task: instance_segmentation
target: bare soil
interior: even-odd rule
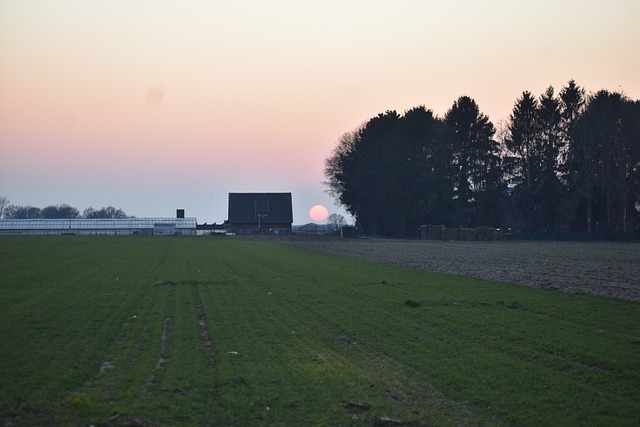
[[[571,293],[581,292],[636,301],[640,301],[640,243],[606,242],[569,242],[505,241],[483,242],[411,240],[359,239],[346,239],[292,236],[282,241],[292,245],[322,252],[362,258],[370,260],[421,268],[430,271],[447,273],[518,284],[536,288],[556,289]]]

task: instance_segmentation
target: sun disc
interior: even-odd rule
[[[324,206],[319,204],[314,206],[309,210],[309,215],[312,220],[317,221],[323,221],[327,219],[329,214],[328,209]]]

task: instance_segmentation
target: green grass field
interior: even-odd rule
[[[0,237],[0,425],[250,425],[640,425],[640,303],[582,294],[575,295],[447,275],[307,251],[269,241],[251,241],[232,238],[58,237]]]

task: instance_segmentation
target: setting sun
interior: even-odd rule
[[[325,206],[321,205],[315,205],[310,209],[309,214],[310,218],[315,221],[325,221],[328,217],[329,213],[327,208]]]

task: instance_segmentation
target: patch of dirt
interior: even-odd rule
[[[299,247],[333,254],[363,258],[369,260],[416,267],[430,271],[454,274],[490,280],[514,283],[536,288],[556,289],[571,293],[587,293],[636,301],[640,301],[640,244],[617,242],[552,242],[530,241],[506,241],[484,242],[369,239],[345,239],[318,237],[288,236],[277,241]]]

